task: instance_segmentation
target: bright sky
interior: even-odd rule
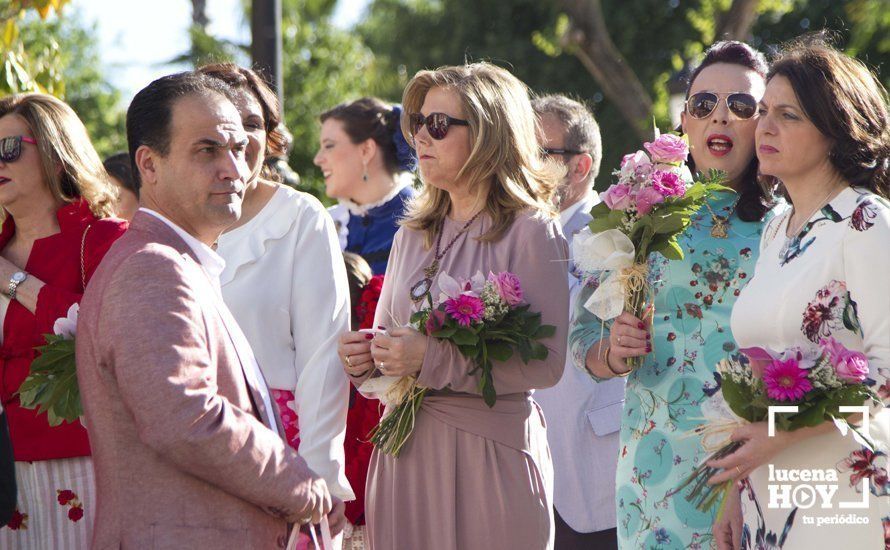
[[[86,23],[96,22],[104,73],[111,83],[123,91],[124,101],[128,102],[137,91],[156,78],[184,68],[166,63],[186,51],[189,46],[187,31],[191,21],[191,2],[187,0],[74,0],[65,10],[78,11]],[[248,43],[250,38],[249,25],[244,16],[240,0],[208,0],[209,32],[215,36],[244,44]],[[339,0],[334,15],[334,23],[341,28],[349,28],[359,20],[370,0]]]

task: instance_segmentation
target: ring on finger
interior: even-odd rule
[[[385,369],[385,363],[381,361],[378,366],[379,370],[384,371]]]
[[[621,335],[617,336],[617,344],[620,345],[621,345],[621,336],[619,336]]]
[[[739,465],[738,464],[735,468],[738,473],[739,478],[742,474],[742,472]]]
[[[352,362],[351,364],[350,356],[348,355],[344,355],[345,362],[349,368],[353,367]]]

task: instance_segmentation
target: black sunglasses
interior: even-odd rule
[[[543,152],[548,155],[578,155],[586,153],[583,151],[567,149],[547,148],[543,148]]]
[[[745,120],[750,119],[757,114],[757,101],[752,95],[739,92],[719,95],[711,92],[699,92],[689,97],[686,102],[686,109],[689,115],[697,119],[702,119],[711,115],[718,105],[721,97],[725,100],[728,110],[739,119]]]
[[[441,140],[445,138],[451,125],[469,126],[469,121],[454,118],[442,113],[431,113],[425,117],[421,114],[417,113],[409,114],[409,128],[412,138],[417,135],[422,126],[426,125],[429,135],[436,140]]]
[[[18,160],[21,154],[21,146],[22,142],[30,143],[36,145],[37,141],[32,138],[25,136],[7,136],[9,137],[0,138],[0,162],[9,163]]]

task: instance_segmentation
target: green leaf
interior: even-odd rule
[[[509,360],[513,354],[513,350],[509,344],[495,341],[487,344],[487,352],[491,360],[501,362]]]
[[[541,325],[535,332],[533,337],[536,339],[540,339],[549,338],[554,336],[556,332],[556,327],[551,325]]]
[[[479,340],[478,336],[470,330],[465,328],[458,328],[450,338],[455,343],[459,346],[475,346]]]
[[[458,329],[454,327],[445,327],[441,329],[432,333],[433,337],[441,339],[448,339],[455,335]]]

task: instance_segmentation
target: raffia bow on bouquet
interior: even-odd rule
[[[656,139],[643,145],[645,149],[624,156],[620,169],[613,173],[619,180],[602,194],[603,201],[591,210],[590,234],[577,236],[574,242],[573,259],[581,270],[590,273],[606,270],[611,271],[584,306],[604,322],[614,319],[624,310],[642,319],[647,304],[651,302],[651,291],[648,280],[648,258],[655,251],[672,260],[681,260],[684,254],[676,239],[690,226],[692,217],[715,192],[730,190],[720,184],[725,179],[722,173],[714,171],[696,181],[685,164],[689,151],[685,138],[670,134],[659,134],[656,128]],[[642,363],[643,357],[628,359],[629,366],[636,368]]]

